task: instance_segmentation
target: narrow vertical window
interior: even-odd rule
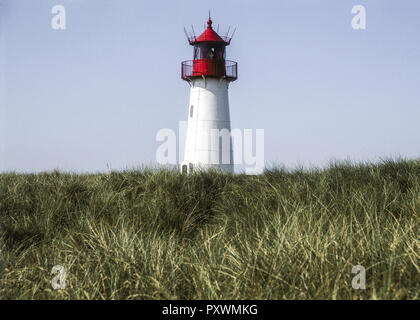
[[[193,116],[193,110],[194,106],[192,105],[191,104],[190,111],[190,118],[194,117]]]

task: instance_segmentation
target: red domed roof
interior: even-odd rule
[[[212,28],[212,21],[209,17],[209,19],[207,23],[208,26],[206,30],[197,38],[195,42],[209,42],[207,41],[216,42],[225,42]]]
[[[194,33],[194,29],[192,28],[193,33],[188,34],[185,28],[184,29],[185,34],[190,44],[191,45],[195,45],[199,43],[208,42],[228,46],[230,43],[235,31],[229,36],[229,34],[230,26],[228,32],[225,36],[220,36],[213,30],[212,25],[212,21],[209,15],[209,18],[207,22],[207,29],[198,37],[196,37]]]

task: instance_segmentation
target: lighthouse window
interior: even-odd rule
[[[194,106],[192,105],[191,104],[190,111],[190,118],[194,117],[193,116],[193,110]]]
[[[204,46],[200,48],[201,54],[201,59],[205,59],[208,58],[209,48],[210,47]]]
[[[194,60],[200,59],[200,48],[198,47],[194,47]]]
[[[224,57],[225,52],[224,47],[213,47],[205,45],[201,45],[194,48],[194,58],[195,60],[202,59],[223,59]]]
[[[203,50],[202,53],[203,58],[212,59],[216,58],[215,57],[215,49],[211,47],[203,47],[202,50]]]

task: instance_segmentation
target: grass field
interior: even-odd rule
[[[420,299],[420,243],[419,234],[420,200],[420,161],[384,161],[379,164],[332,164],[326,169],[299,170],[272,169],[259,176],[231,175],[212,172],[182,176],[177,171],[153,170],[115,172],[104,174],[71,174],[56,172],[36,174],[0,174],[0,298],[5,299]],[[352,289],[352,266],[359,264],[366,268],[366,290]],[[53,265],[63,265],[67,270],[66,289],[52,290]]]

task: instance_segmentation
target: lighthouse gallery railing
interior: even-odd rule
[[[201,76],[210,76],[219,77],[224,76],[232,81],[236,80],[238,71],[237,62],[226,60],[225,59],[223,68],[223,63],[219,60],[215,60],[205,59],[205,61],[201,60],[190,60],[182,62],[181,67],[181,75],[182,79],[187,79],[192,77]],[[200,71],[203,68],[197,68],[197,64],[203,65],[204,63],[207,67],[206,70]],[[196,64],[196,67],[193,65]],[[219,68],[222,67],[222,70]]]

